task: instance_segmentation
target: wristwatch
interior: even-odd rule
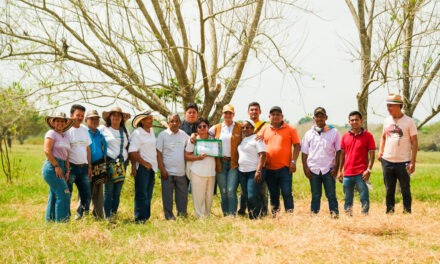
[[[372,170],[368,168],[367,169],[367,170],[370,174],[372,171]]]
[[[292,160],[291,163],[295,165],[296,165],[296,160]]]

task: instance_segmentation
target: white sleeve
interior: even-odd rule
[[[130,139],[130,144],[128,152],[135,152],[139,151],[139,133],[135,130],[131,136]]]

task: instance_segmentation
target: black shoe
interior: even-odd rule
[[[242,216],[246,216],[246,212],[243,210],[238,210],[237,214],[238,212],[238,215]]]

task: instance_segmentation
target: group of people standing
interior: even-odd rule
[[[275,216],[280,210],[280,193],[283,197],[285,212],[293,212],[292,175],[296,170],[298,156],[302,151],[302,162],[304,173],[310,182],[312,195],[311,212],[315,214],[319,213],[323,186],[328,199],[331,216],[337,219],[339,212],[335,187],[337,178],[343,183],[345,198],[344,210],[351,216],[355,185],[359,190],[363,214],[369,214],[369,193],[367,185],[373,165],[376,147],[373,136],[361,127],[362,115],[355,110],[349,114],[350,131],[340,137],[338,131],[325,123],[328,117],[325,109],[321,107],[316,108],[313,116],[314,124],[301,141],[295,128],[285,122],[281,107],[275,106],[269,110],[269,122],[260,121],[261,110],[258,102],[251,102],[248,107],[249,118],[239,123],[234,121],[235,109],[229,104],[223,107],[223,123],[210,126],[208,119],[199,118],[197,104],[189,104],[185,109],[183,121],[175,112],[167,117],[167,128],[156,137],[153,128],[153,112],[147,111],[135,116],[131,122],[135,130],[130,134],[125,125],[130,116],[117,106],[101,114],[105,124],[100,126],[100,116],[96,110],[87,111],[82,105],[72,105],[69,119],[63,112],[45,118],[51,130],[45,134],[44,149],[47,159],[43,166],[43,177],[50,187],[46,216],[47,221],[67,222],[70,218],[70,203],[73,184],[77,186],[80,199],[74,218],[80,219],[90,211],[90,203],[94,204],[92,214],[98,218],[112,219],[117,213],[126,169],[130,162],[135,183],[134,218],[137,223],[145,223],[151,216],[151,203],[156,171],[160,174],[163,207],[165,219],[172,220],[176,218],[172,208],[175,202],[178,216],[187,217],[188,192],[192,193],[194,213],[198,219],[210,216],[213,197],[217,183],[221,196],[221,207],[224,217],[248,213],[250,219],[257,219],[268,214],[268,202],[270,197],[271,213]],[[387,193],[387,213],[394,212],[396,180],[401,184],[405,212],[411,213],[410,175],[415,169],[415,160],[417,152],[417,130],[412,119],[400,112],[403,104],[400,96],[392,95],[387,100],[387,106],[391,116],[385,122],[379,150]],[[211,139],[221,140],[222,157],[214,157],[195,151],[197,142]],[[237,195],[239,184],[241,188],[240,200]],[[82,124],[85,118],[86,126]]]

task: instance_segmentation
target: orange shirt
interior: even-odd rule
[[[271,170],[275,170],[280,169],[284,167],[289,167],[292,159],[292,145],[301,143],[295,128],[285,123],[284,122],[280,128],[274,128],[271,126],[267,126],[262,133],[263,139],[266,145],[266,168]]]

